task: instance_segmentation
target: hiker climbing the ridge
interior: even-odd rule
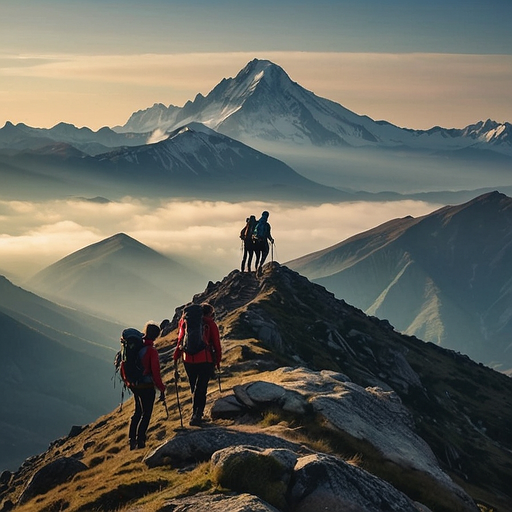
[[[144,448],[146,444],[146,434],[151,418],[156,395],[155,386],[160,392],[159,400],[165,401],[165,387],[161,378],[159,356],[154,344],[155,339],[160,335],[160,327],[154,323],[148,322],[145,327],[144,334],[133,328],[125,329],[122,334],[121,376],[125,384],[132,392],[134,396],[135,409],[130,421],[129,432],[130,449]]]
[[[262,252],[258,263],[257,261],[257,274],[260,275],[264,264],[269,252],[269,242],[274,245],[274,240],[271,235],[271,225],[268,223],[269,211],[263,211],[261,217],[256,224],[253,231],[253,239],[255,243],[255,251],[259,251]]]
[[[219,330],[214,320],[214,308],[206,303],[201,305],[191,304],[185,307],[178,326],[178,338],[176,347],[173,357],[176,366],[180,357],[182,357],[193,399],[193,412],[189,424],[193,426],[200,426],[202,421],[206,402],[207,391],[210,378],[214,375],[215,367],[219,370],[222,357]]]
[[[251,264],[255,249],[255,243],[253,239],[253,234],[254,228],[256,224],[256,217],[252,215],[246,219],[246,224],[240,233],[240,237],[243,242],[243,258],[241,264],[241,272],[244,272],[245,268],[246,260],[248,272],[251,272]],[[256,253],[256,266],[257,268],[259,257],[259,253]]]

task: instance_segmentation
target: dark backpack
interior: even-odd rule
[[[142,357],[147,347],[144,346],[143,334],[136,329],[132,328],[128,328],[123,331],[121,341],[122,347],[120,353],[120,357],[123,379],[125,383],[128,387],[134,387],[149,380],[143,375],[144,369],[142,361]]]
[[[204,337],[205,327],[203,321],[203,313],[202,306],[197,304],[192,304],[184,308],[184,321],[183,326],[185,333],[182,346],[184,352],[190,355],[194,355],[206,349],[207,345],[205,342]]]
[[[249,218],[246,223],[245,227],[242,229],[241,234],[241,238],[246,241],[250,241],[252,238],[255,226],[257,222],[255,219],[253,219]]]
[[[255,226],[253,232],[253,239],[262,240],[266,239],[267,235],[267,223],[264,221],[258,221]]]

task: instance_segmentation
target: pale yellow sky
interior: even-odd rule
[[[332,100],[357,113],[378,120],[383,119],[399,126],[417,129],[427,129],[436,125],[459,128],[490,118],[499,122],[512,122],[512,55],[479,55],[432,53],[352,53],[272,51],[263,53],[241,52],[226,53],[93,55],[66,53],[9,53],[0,51],[0,126],[8,121],[39,127],[50,127],[62,121],[95,129],[124,124],[132,113],[158,103],[180,106],[200,93],[205,95],[224,78],[233,77],[248,62],[254,58],[268,59],[284,68],[292,80],[318,95]]]

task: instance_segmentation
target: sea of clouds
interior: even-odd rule
[[[200,264],[202,271],[208,271],[212,280],[220,279],[235,268],[239,268],[241,257],[241,242],[239,234],[249,215],[260,216],[263,209],[270,212],[270,222],[275,243],[273,257],[281,263],[330,246],[391,219],[408,215],[416,217],[432,212],[441,205],[411,200],[391,202],[360,202],[316,205],[282,204],[263,202],[249,202],[239,203],[167,200],[153,202],[130,197],[117,202],[99,203],[77,198],[39,202],[0,200],[0,272],[15,282],[22,282],[43,268],[74,252],[115,234],[123,232],[155,250],[193,266]]]

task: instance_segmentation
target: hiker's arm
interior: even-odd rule
[[[174,362],[177,362],[181,355],[181,340],[178,340],[176,344],[176,346],[174,350],[173,357]]]
[[[181,354],[181,343],[184,336],[183,322],[180,319],[178,330],[178,337],[175,349],[173,355],[173,360],[176,362],[180,358]]]
[[[155,350],[151,350],[150,357],[151,373],[155,386],[159,389],[161,393],[165,392],[165,386],[162,381],[161,376],[158,352],[154,349]]]
[[[269,223],[268,225],[268,236],[267,238],[271,241],[269,242],[274,243],[274,240],[271,235],[271,227]]]

